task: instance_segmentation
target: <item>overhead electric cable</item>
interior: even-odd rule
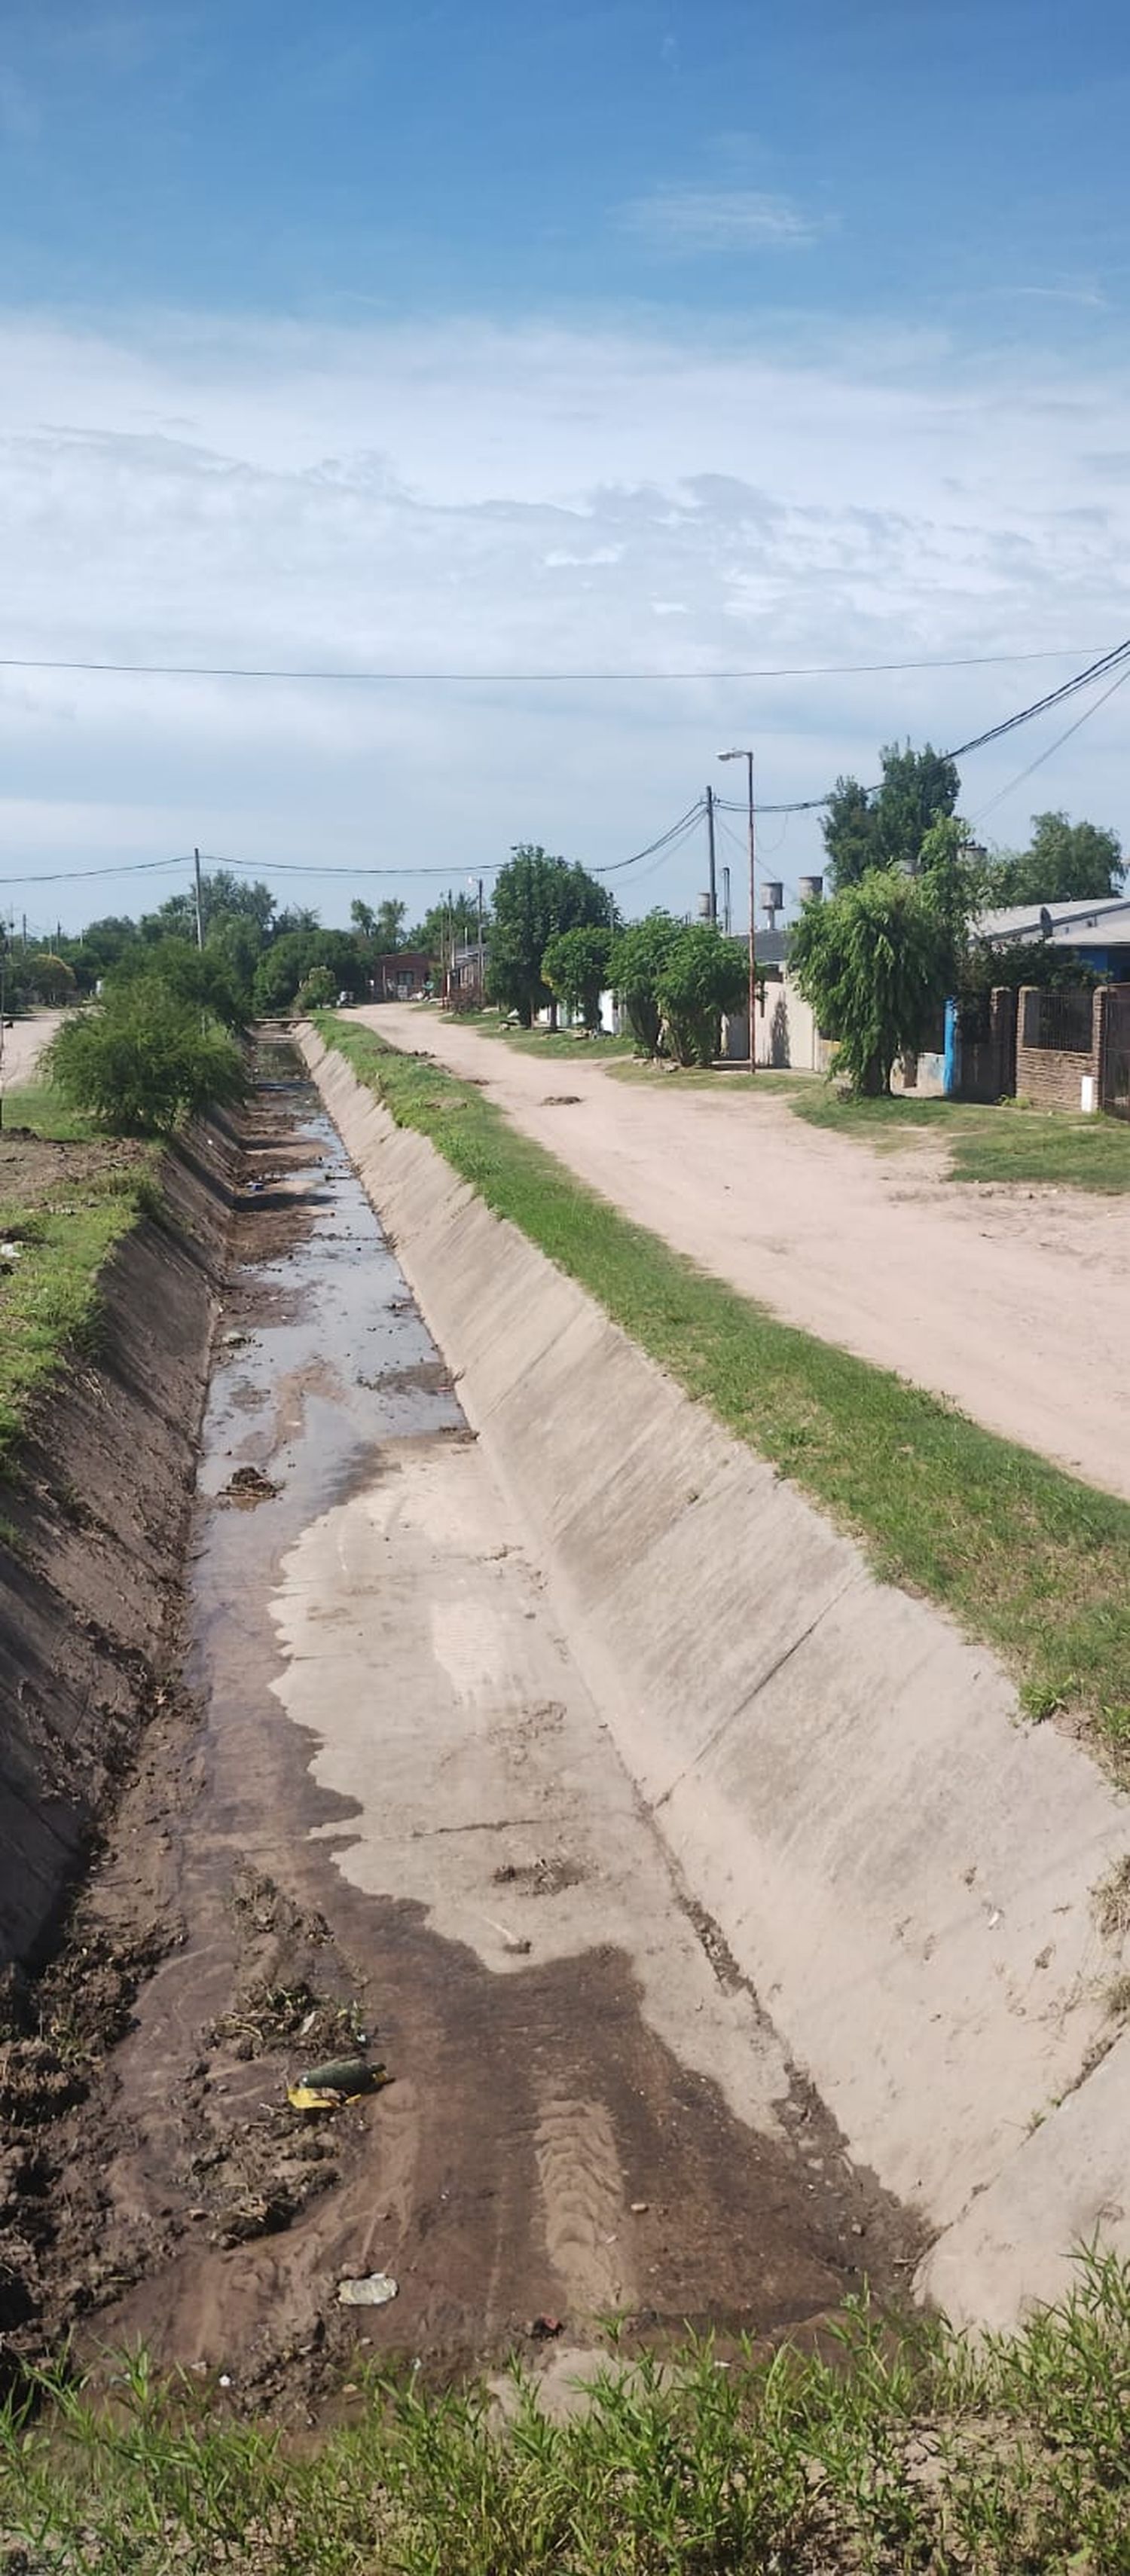
[[[457,669],[334,668],[125,662],[26,656],[0,656],[0,669],[93,675],[236,680],[363,685],[392,684],[494,686],[746,682],[753,680],[886,674],[904,672],[978,668],[1074,657],[1081,648],[1062,647],[993,654],[927,657],[826,665],[755,666],[717,670],[596,669],[508,671]]]

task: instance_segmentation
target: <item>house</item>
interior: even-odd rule
[[[1044,905],[1031,903],[989,910],[978,918],[975,934],[995,950],[1014,945],[1048,944],[1055,952],[1075,957],[1099,976],[1114,982],[1130,981],[1130,897],[1124,895],[1101,899],[1057,901]]]
[[[431,961],[426,952],[415,952],[404,950],[373,959],[370,970],[370,987],[373,999],[402,1001],[417,998],[422,992],[431,972]]]
[[[482,942],[476,939],[455,943],[445,975],[445,990],[452,1000],[461,999],[465,1004],[474,1001],[481,1002],[489,953],[489,944],[484,936]]]

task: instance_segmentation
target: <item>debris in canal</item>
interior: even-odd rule
[[[249,1509],[264,1501],[275,1499],[281,1490],[280,1486],[269,1478],[256,1466],[250,1465],[235,1469],[220,1499],[241,1508]]]

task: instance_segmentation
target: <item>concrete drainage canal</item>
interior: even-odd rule
[[[293,1058],[275,1048],[256,1098],[204,1431],[189,1572],[187,1692],[157,1720],[89,1900],[106,1932],[148,1925],[157,1962],[73,2129],[59,2181],[75,2213],[55,2296],[87,2351],[143,2337],[159,2360],[222,2375],[249,2404],[338,2387],[352,2353],[409,2353],[446,2369],[522,2346],[591,2349],[612,2312],[649,2337],[707,2325],[757,2335],[819,2324],[864,2277],[897,2296],[917,2250],[912,2223],[849,2164],[834,2126],[790,2069],[773,2031],[707,1918],[689,1903],[583,1684],[532,1563],[341,1143]],[[328,2107],[293,2108],[287,2088],[329,2064]],[[374,2306],[341,2287],[382,2275]]]

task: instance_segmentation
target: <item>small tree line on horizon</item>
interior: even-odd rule
[[[880,783],[870,791],[851,778],[839,779],[822,827],[832,892],[825,903],[806,905],[791,935],[791,963],[824,1033],[838,1048],[836,1068],[858,1090],[885,1090],[897,1057],[920,1046],[943,1000],[974,997],[988,981],[1087,981],[1080,969],[1041,945],[990,956],[970,934],[976,915],[996,905],[1101,899],[1118,893],[1126,877],[1120,844],[1114,831],[1052,811],[1035,816],[1029,849],[988,855],[956,813],[960,779],[952,759],[908,744],[883,748]],[[477,898],[466,891],[432,907],[410,931],[404,901],[352,899],[349,929],[324,928],[309,907],[277,906],[269,887],[219,867],[203,877],[204,947],[197,965],[195,894],[186,889],[140,920],[113,916],[92,922],[80,936],[31,953],[9,944],[4,968],[7,1007],[105,996],[97,1031],[117,1029],[122,1076],[125,1028],[152,1024],[158,990],[175,1012],[204,1013],[225,1043],[254,1017],[366,997],[376,959],[409,950],[434,959],[457,937],[471,943],[479,926]],[[642,1051],[668,1050],[681,1064],[706,1063],[717,1050],[721,1016],[741,1008],[747,987],[746,950],[707,922],[680,922],[661,910],[626,924],[605,886],[582,866],[523,842],[497,874],[486,922],[489,950],[486,997],[527,1027],[544,1011],[555,1026],[559,1007],[595,1028],[602,989],[617,992]],[[102,1034],[69,1040],[57,1064],[92,1063]],[[164,1104],[176,1089],[168,1046],[166,1071],[153,1093]],[[190,1032],[184,1024],[178,1102],[183,1108]]]

